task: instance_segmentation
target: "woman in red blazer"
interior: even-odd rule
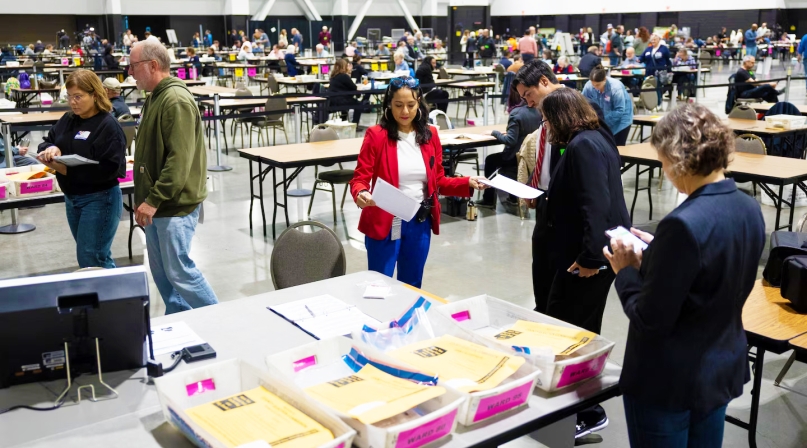
[[[445,177],[442,162],[442,149],[436,129],[428,125],[428,112],[422,100],[422,95],[417,78],[404,77],[392,79],[387,89],[382,106],[384,111],[380,124],[369,128],[366,132],[351,185],[351,192],[355,202],[362,210],[358,228],[365,236],[369,269],[391,276],[398,265],[398,280],[420,288],[432,231],[439,235],[440,206],[437,195],[469,197],[471,188],[480,189],[485,187],[474,177]],[[373,189],[379,177],[421,203],[421,209],[411,221],[403,221],[376,206],[372,196]]]

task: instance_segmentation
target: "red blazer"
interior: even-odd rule
[[[395,187],[399,187],[397,148],[397,141],[390,141],[386,130],[378,124],[367,129],[358,158],[358,162],[353,178],[350,183],[352,196],[355,202],[360,191],[367,190],[372,192],[376,179],[380,177]],[[439,194],[449,196],[470,197],[469,177],[445,177],[442,162],[442,148],[436,128],[431,127],[432,137],[430,141],[420,146],[427,173],[427,197],[439,189]],[[390,231],[393,219],[392,215],[378,207],[365,207],[362,211],[358,228],[365,235],[378,240],[386,239]],[[433,232],[438,235],[441,210],[437,195],[435,194],[431,211]]]

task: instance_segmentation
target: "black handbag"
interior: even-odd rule
[[[807,256],[807,234],[803,233],[780,231],[774,231],[771,235],[770,253],[765,267],[763,273],[763,278],[773,286],[781,286],[782,269],[784,261],[788,257],[796,255],[802,255]]]
[[[781,287],[781,293],[783,297],[791,302],[793,309],[800,313],[807,313],[807,256],[797,255],[788,257],[784,261],[782,270]]]

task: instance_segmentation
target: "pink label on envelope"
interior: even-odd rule
[[[317,361],[316,360],[316,356],[312,354],[312,356],[301,359],[293,363],[294,372],[297,372],[306,368],[316,365]]]
[[[177,71],[177,77],[180,79],[186,79],[186,72],[185,68],[178,68]]]
[[[448,414],[433,420],[410,430],[401,432],[398,437],[395,448],[416,448],[443,437],[450,433],[458,410],[456,409]]]
[[[126,172],[126,176],[122,178],[119,178],[119,183],[122,183],[133,182],[133,178],[134,172],[133,170],[127,170]]]
[[[186,390],[188,397],[204,393],[208,391],[212,391],[216,390],[215,384],[213,379],[207,379],[186,385]]]
[[[255,77],[257,73],[257,72],[256,68],[252,67],[249,67],[247,70],[247,75],[250,77]]]
[[[189,73],[190,79],[194,79],[193,80],[197,79],[198,75],[197,70],[194,66],[189,69]]]
[[[630,70],[622,70],[622,74],[625,75],[629,75],[631,73]]]
[[[7,195],[6,187],[7,186],[3,185],[1,186],[0,187],[0,199],[6,199]]]
[[[602,371],[606,363],[608,353],[604,353],[604,354],[596,358],[580,363],[566,366],[562,373],[557,386],[559,388],[599,375]]]
[[[470,319],[470,315],[469,311],[465,310],[457,313],[452,314],[451,316],[454,320],[459,322],[462,321],[468,320]]]
[[[485,398],[481,400],[474,417],[473,422],[477,422],[518,406],[525,403],[528,399],[532,385],[532,381],[525,384],[493,396]]]
[[[345,448],[345,443],[341,443],[343,444],[338,445],[336,448]]]
[[[716,56],[720,56],[721,55],[721,51],[720,50],[716,50],[715,53]]]
[[[326,64],[321,66],[321,70],[322,74],[328,74],[329,72],[329,66]]]
[[[20,186],[20,194],[27,194],[45,192],[49,192],[53,190],[53,179],[51,178],[49,179],[45,179],[32,181],[22,182]]]

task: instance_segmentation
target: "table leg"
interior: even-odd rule
[[[276,178],[276,170],[272,170],[273,180],[273,189],[274,195],[273,193],[274,206],[272,223],[273,229],[273,239],[277,238],[276,237],[275,222],[276,224],[276,216],[278,205],[277,185]]]
[[[288,184],[286,172],[285,167],[283,170],[283,193],[284,205],[283,205],[286,223],[287,228],[290,224],[288,213]]]
[[[648,193],[649,211],[649,220],[653,221],[652,220],[653,209],[652,198],[652,183],[654,168],[650,167],[649,166],[648,171],[649,175],[647,189]]]
[[[775,230],[779,230],[780,216],[782,211],[783,189],[784,185],[779,185],[779,193],[778,195],[779,199],[776,204],[777,214],[776,212],[775,226]]]
[[[37,226],[30,224],[18,223],[18,210],[15,208],[10,211],[12,224],[6,226],[0,227],[0,234],[17,234],[26,233],[35,230]],[[14,167],[14,162],[12,150],[11,124],[2,124],[2,132],[4,140],[6,166],[10,168]]]
[[[634,211],[636,203],[638,196],[639,189],[640,171],[640,165],[637,164],[636,167],[634,194],[630,215],[631,221],[633,221]]]
[[[255,197],[254,192],[254,186],[253,165],[253,161],[249,159],[249,167],[250,189],[250,198],[249,221],[249,226],[251,231],[253,229],[252,216],[253,206]]]
[[[749,359],[753,360],[754,367],[753,370],[753,386],[751,392],[752,398],[749,423],[732,416],[726,415],[726,422],[736,425],[748,431],[748,436],[749,448],[756,448],[756,432],[758,420],[759,406],[761,390],[761,384],[763,372],[764,356],[765,350],[757,346],[757,351],[756,355],[749,354]]]
[[[143,232],[144,231],[143,227],[135,223],[134,214],[133,202],[133,198],[132,194],[126,194],[129,202],[128,206],[125,207],[129,214],[130,224],[128,239],[128,243],[129,259],[132,260],[133,258],[132,245],[132,241],[133,233],[136,228],[140,228]]]
[[[794,216],[796,197],[797,190],[798,188],[795,182],[792,187],[792,191],[791,198],[789,218],[788,231],[792,231]]]

